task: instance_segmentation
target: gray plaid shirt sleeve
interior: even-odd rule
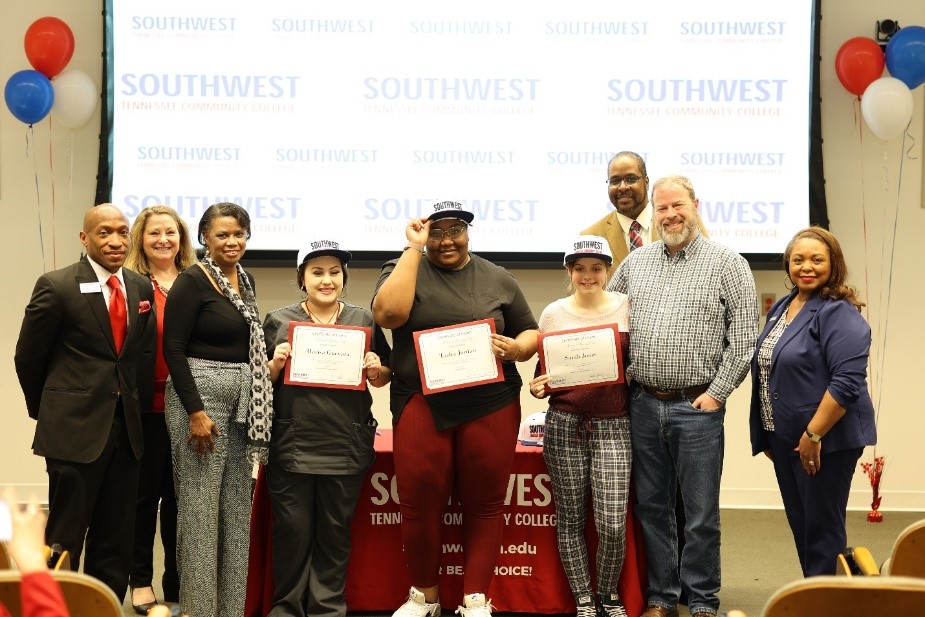
[[[745,259],[731,261],[721,279],[721,294],[725,303],[726,343],[717,372],[708,390],[708,394],[717,400],[725,401],[736,387],[743,381],[748,372],[757,337],[759,320],[756,288],[753,277]]]

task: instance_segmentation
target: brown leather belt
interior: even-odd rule
[[[703,384],[682,389],[666,390],[659,389],[640,383],[640,386],[650,395],[660,400],[665,401],[686,398],[695,398],[706,392],[710,384]]]

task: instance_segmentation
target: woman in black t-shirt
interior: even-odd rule
[[[400,495],[404,553],[413,584],[407,602],[395,612],[395,617],[433,617],[439,613],[438,580],[441,545],[441,518],[453,488],[463,507],[464,567],[462,615],[466,617],[490,617],[491,606],[485,596],[491,579],[502,536],[502,511],[520,420],[520,391],[522,382],[513,362],[531,359],[537,348],[537,325],[524,296],[511,273],[469,252],[469,225],[475,216],[456,202],[440,202],[429,217],[410,220],[405,230],[408,245],[400,258],[384,264],[372,305],[377,324],[393,331],[391,408],[393,414],[395,471]],[[496,333],[491,335],[491,352],[503,361],[503,380],[432,394],[423,393],[413,335],[418,331],[481,320],[493,319]]]

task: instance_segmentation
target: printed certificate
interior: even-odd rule
[[[541,374],[547,374],[550,378],[545,387],[551,391],[585,387],[593,387],[608,384],[625,382],[618,326],[613,324],[605,326],[597,326],[546,333],[540,333],[538,337],[538,353],[541,365]]]
[[[419,367],[423,393],[430,394],[504,380],[501,362],[492,352],[490,334],[496,332],[493,318],[456,325],[420,331],[413,334]]]
[[[285,384],[293,385],[362,390],[366,388],[365,371],[363,367],[365,354],[370,350],[371,328],[350,326],[318,324],[313,322],[290,322],[288,339],[292,349],[291,354],[286,364]]]

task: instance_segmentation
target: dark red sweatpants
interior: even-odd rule
[[[414,395],[409,399],[394,430],[394,460],[402,520],[401,524],[405,558],[415,587],[437,586],[442,548],[442,520],[451,492],[462,504],[464,559],[463,594],[486,593],[500,549],[503,526],[502,511],[514,455],[521,413],[519,400],[486,416],[443,431],[437,431],[428,405],[422,396]]]

